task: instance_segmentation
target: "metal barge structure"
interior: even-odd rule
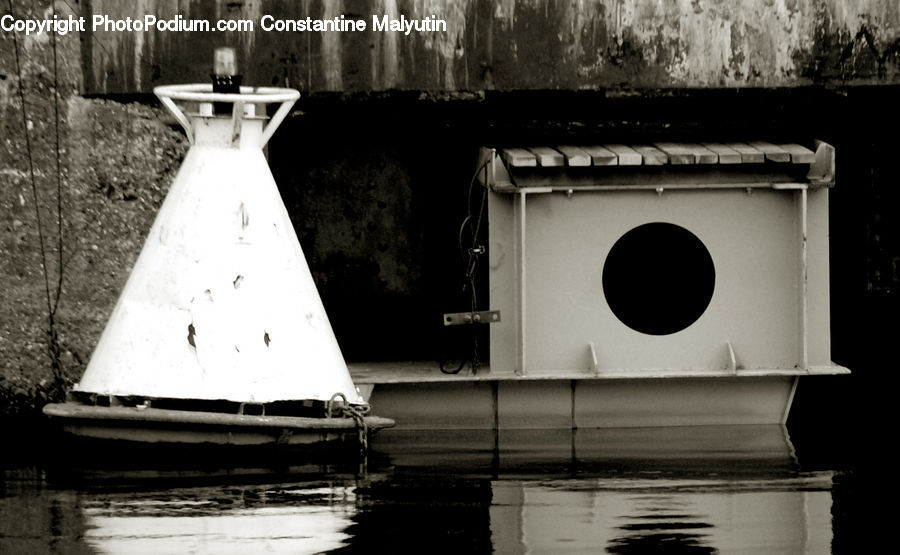
[[[406,429],[467,429],[587,428],[785,423],[800,377],[850,373],[830,360],[828,194],[834,183],[834,148],[822,142],[811,145],[758,143],[565,146],[481,150],[478,180],[487,189],[490,310],[446,315],[447,324],[480,322],[490,326],[490,365],[468,374],[444,375],[434,362],[350,364],[351,374],[368,401]]]
[[[82,378],[65,403],[47,405],[43,411],[71,434],[89,438],[153,443],[280,444],[311,444],[347,438],[365,443],[369,432],[394,425],[391,420],[368,415],[368,406],[352,382],[289,217],[262,150],[300,94],[293,89],[240,87],[234,76],[234,51],[217,52],[216,83],[157,87],[155,93],[183,127],[191,145]],[[269,104],[279,105],[271,119],[259,108]],[[176,102],[189,105],[196,110],[187,114]]]
[[[357,364],[347,368],[262,149],[300,94],[290,89],[240,87],[227,48],[218,60],[213,85],[158,86],[155,93],[183,127],[192,145],[174,182],[83,377],[67,403],[48,405],[44,412],[73,434],[95,438],[169,443],[308,444],[354,436],[364,445],[369,432],[398,424],[405,429],[506,429],[643,427],[785,423],[800,377],[849,373],[829,360],[828,193],[834,182],[834,148],[818,141],[811,150],[797,144],[743,143],[566,146],[481,149],[476,176],[486,203],[488,222],[488,253],[490,310],[445,314],[445,324],[490,325],[490,365],[464,374],[446,375],[433,363]],[[270,120],[257,106],[279,104]],[[370,403],[387,418],[368,416]],[[192,104],[189,115],[176,102]]]

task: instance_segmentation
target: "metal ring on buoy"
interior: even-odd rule
[[[299,90],[277,87],[254,87],[244,86],[240,87],[241,94],[213,92],[213,84],[182,84],[180,85],[166,85],[154,87],[153,91],[156,96],[170,98],[174,100],[202,102],[220,102],[267,103],[290,102],[296,101],[300,95]]]
[[[155,87],[153,91],[163,105],[176,119],[184,129],[190,143],[194,142],[193,128],[189,119],[174,101],[204,102],[211,103],[231,103],[236,105],[247,104],[265,104],[280,103],[281,105],[272,117],[263,132],[260,142],[260,147],[264,146],[271,137],[275,130],[285,118],[293,105],[300,96],[299,90],[275,87],[240,87],[240,94],[213,92],[213,84],[184,84],[182,85],[167,85]],[[233,116],[237,120],[241,116]]]
[[[333,418],[333,403],[337,398],[341,398],[343,402],[343,407],[349,406],[348,401],[345,395],[340,392],[336,392],[338,393],[333,394],[327,403],[326,408],[326,418]]]

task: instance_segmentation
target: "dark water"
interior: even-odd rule
[[[5,462],[0,483],[0,553],[316,553],[320,552],[677,553],[808,553],[855,552],[857,530],[851,518],[856,491],[854,470],[828,450],[841,448],[831,440],[798,450],[781,426],[506,432],[497,437],[488,432],[383,432],[374,438],[372,451],[363,465],[352,459],[308,461],[298,453],[253,453],[233,459],[187,453],[131,457],[124,462],[114,453],[46,452],[36,458]]]

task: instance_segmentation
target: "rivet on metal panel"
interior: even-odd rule
[[[655,190],[658,196],[662,196],[664,189],[663,187],[656,187]]]

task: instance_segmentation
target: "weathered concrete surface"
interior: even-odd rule
[[[257,0],[146,0],[139,2],[95,0],[80,3],[82,14],[105,14],[114,18],[139,17],[148,12],[164,19],[180,14],[192,19],[247,19],[254,22],[254,33],[96,32],[83,40],[84,81],[87,92],[109,93],[148,91],[158,84],[207,81],[213,47],[226,44],[238,47],[247,83],[288,85],[306,91],[579,89],[697,87],[787,87],[816,84],[900,83],[900,4],[895,0],[575,0],[309,0],[302,2],[261,2]],[[266,13],[280,19],[327,19],[340,15],[367,20],[369,28],[363,32],[293,33],[260,30],[259,18]],[[421,18],[436,17],[447,21],[447,32],[402,34],[371,31],[371,14]]]
[[[163,123],[161,108],[81,97],[80,39],[76,34],[55,38],[46,34],[29,36],[0,33],[0,308],[0,416],[31,412],[57,392],[57,377],[68,383],[80,376],[100,334],[187,146],[182,134]],[[18,1],[13,4],[17,17],[42,18],[52,14],[49,4]],[[54,329],[59,350],[54,354],[49,349],[48,291],[54,311]],[[57,1],[57,13],[65,15],[68,5]],[[57,357],[58,377],[53,370],[53,357]],[[46,264],[47,284],[42,272]]]
[[[35,167],[35,182],[55,324],[59,345],[59,362],[65,382],[79,378],[120,292],[187,146],[179,132],[161,123],[162,111],[145,106],[69,96],[61,100],[61,155],[62,241],[59,237],[55,161],[54,117],[39,121],[41,108],[47,109],[48,100],[28,96],[28,121],[33,123],[30,136]],[[32,183],[25,154],[21,120],[3,120],[18,156],[0,159],[3,186],[0,195],[0,306],[0,414],[26,411],[54,390],[53,362],[48,351],[48,310]],[[59,277],[61,245],[63,276]],[[16,104],[10,112],[20,113]],[[57,301],[56,288],[62,288]]]

